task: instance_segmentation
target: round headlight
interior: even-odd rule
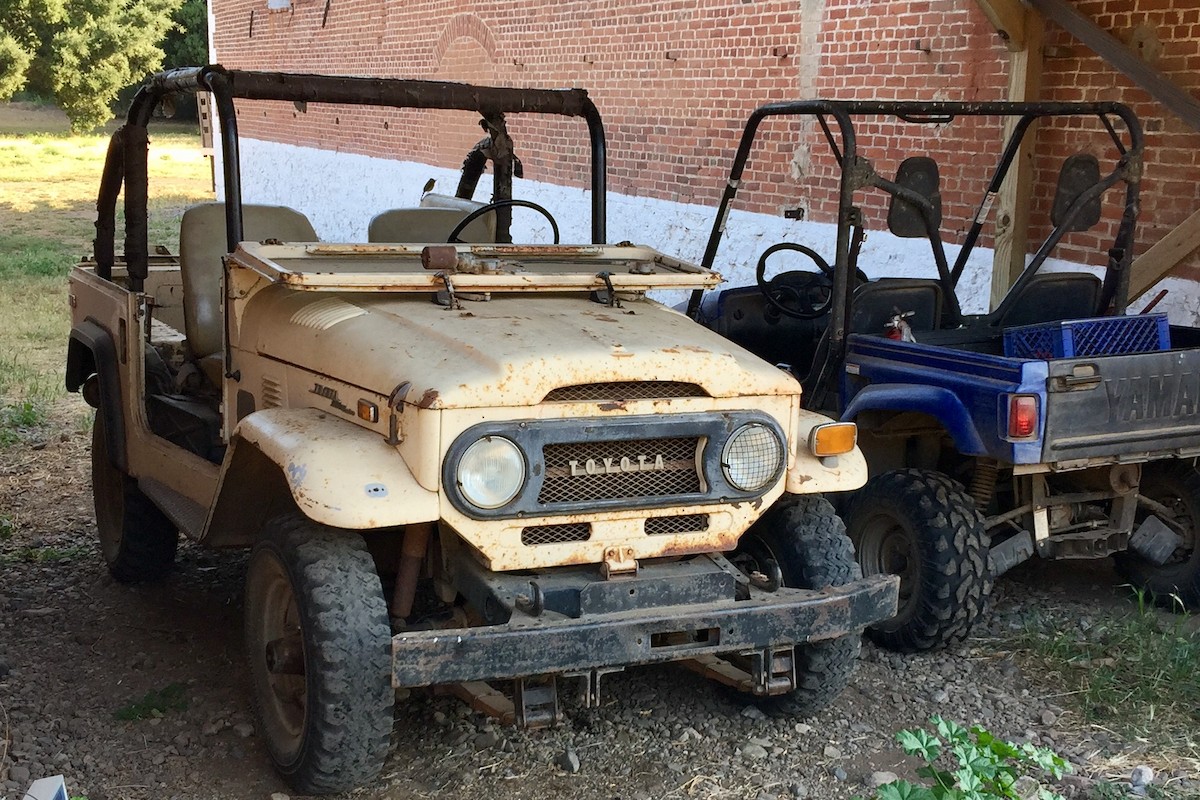
[[[782,445],[777,435],[769,428],[761,424],[753,423],[743,426],[732,434],[722,452],[722,466],[726,479],[736,488],[746,492],[761,490],[778,474],[783,456]]]
[[[484,509],[496,509],[508,503],[518,494],[525,481],[526,475],[525,459],[516,444],[506,438],[495,436],[485,436],[468,447],[460,459],[457,468],[457,480],[463,497],[474,506]]]

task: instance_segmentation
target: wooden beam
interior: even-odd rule
[[[1135,259],[1131,267],[1130,282],[1130,297],[1135,298],[1142,294],[1163,278],[1181,261],[1195,251],[1200,248],[1200,211],[1197,211],[1171,231],[1144,253]]]
[[[1179,86],[1160,71],[1149,65],[1115,38],[1064,0],[1029,0],[1033,8],[1062,27],[1112,65],[1194,129],[1200,130],[1200,102],[1189,92]]]
[[[1031,198],[1034,182],[1034,167],[1036,128],[1030,127],[1001,188],[997,198],[990,308],[995,308],[1024,269],[1028,237]],[[1025,50],[1009,54],[1009,78],[1007,99],[1016,102],[1037,100],[1040,92],[1042,72],[1042,21],[1037,12],[1022,7]],[[1010,137],[1017,120],[1008,119],[1004,128],[1004,142]]]
[[[975,0],[978,4],[1010,51],[1019,52],[1026,50],[1027,22],[1027,8],[1018,0]]]

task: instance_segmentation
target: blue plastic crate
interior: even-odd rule
[[[1003,343],[1005,356],[1026,359],[1049,359],[1099,355],[1114,355],[1165,350],[1170,350],[1169,322],[1165,313],[1133,316],[1122,316],[1062,321],[1017,327],[1004,331]]]

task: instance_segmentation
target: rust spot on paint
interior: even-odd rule
[[[613,401],[609,402],[606,402],[599,404],[598,408],[603,411],[625,410],[626,406],[624,401]]]
[[[430,408],[439,398],[439,393],[434,389],[428,389],[416,403],[417,407],[425,409]]]

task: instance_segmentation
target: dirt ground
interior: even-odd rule
[[[637,669],[605,677],[603,707],[587,712],[564,690],[567,721],[553,730],[528,732],[497,726],[453,698],[414,691],[397,704],[392,755],[380,779],[352,796],[379,798],[488,796],[497,800],[534,797],[627,798],[699,797],[764,798],[843,798],[868,793],[872,772],[889,771],[911,776],[913,767],[894,746],[894,733],[937,714],[967,722],[980,722],[1003,736],[1052,746],[1070,758],[1084,776],[1125,780],[1136,763],[1153,763],[1169,797],[1200,796],[1200,776],[1188,765],[1163,764],[1149,746],[1084,722],[1052,677],[1029,672],[1008,641],[1032,608],[1054,608],[1065,625],[1129,601],[1106,566],[1068,567],[1032,565],[1001,579],[992,621],[978,638],[953,651],[903,658],[868,646],[853,686],[831,707],[809,721],[765,716],[741,699],[675,667]],[[0,508],[8,522],[0,539],[0,799],[17,800],[23,779],[62,772],[73,795],[90,798],[262,798],[288,790],[271,769],[252,721],[241,640],[241,585],[245,556],[182,546],[177,571],[160,585],[129,587],[110,579],[97,552],[88,473],[89,436],[77,422],[83,408],[65,404],[53,413],[57,431],[0,452]],[[578,773],[564,769],[567,750],[579,757]]]

